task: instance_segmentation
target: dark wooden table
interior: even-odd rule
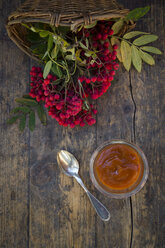
[[[164,213],[163,208],[163,183],[165,176],[163,169],[165,158],[165,123],[164,112],[165,102],[164,98],[165,90],[165,64],[164,55],[156,57],[156,66],[150,67],[144,64],[142,74],[137,73],[133,68],[129,74],[122,68],[120,68],[111,89],[97,101],[98,114],[96,126],[72,129],[59,127],[54,120],[49,120],[47,127],[43,127],[37,120],[37,127],[32,134],[27,129],[21,134],[16,126],[7,126],[6,121],[14,104],[14,99],[29,91],[29,71],[33,63],[25,54],[18,49],[8,37],[4,26],[7,16],[19,6],[21,0],[0,0],[0,107],[1,111],[0,138],[0,248],[23,248],[27,247],[36,248],[146,248],[161,248],[165,247],[163,240]],[[130,198],[121,200],[109,199],[100,194],[93,186],[89,177],[89,163],[90,157],[95,148],[103,142],[115,138],[121,138],[138,144],[144,151],[148,158],[150,170],[149,178],[144,188],[136,195]],[[67,149],[77,157],[80,162],[80,174],[90,191],[102,201],[110,211],[112,216],[111,220],[107,223],[102,222],[97,216],[86,195],[76,182],[61,173],[56,163],[56,151],[62,148]],[[150,5],[152,9],[143,20],[138,23],[137,29],[155,33],[160,37],[156,45],[164,52],[165,47],[164,16],[165,12],[163,0],[119,0],[125,7],[132,8]],[[43,158],[49,154],[50,158],[45,164]],[[55,150],[52,157],[51,151]],[[55,163],[51,163],[53,157]],[[37,160],[38,164],[34,165]]]

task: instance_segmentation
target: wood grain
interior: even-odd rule
[[[34,63],[15,46],[8,38],[4,26],[6,18],[11,11],[15,10],[21,1],[17,0],[10,1],[0,0],[0,93],[0,138],[0,248],[103,248],[160,248],[164,247],[165,242],[163,234],[164,216],[163,206],[164,202],[163,193],[164,174],[163,167],[165,159],[164,153],[165,143],[164,135],[165,131],[164,124],[165,119],[164,114],[164,94],[165,64],[164,55],[155,57],[157,62],[155,68],[144,65],[142,73],[138,74],[134,69],[129,74],[121,67],[116,75],[116,79],[107,93],[96,102],[98,110],[96,126],[72,129],[59,127],[54,120],[49,119],[47,127],[42,126],[38,120],[36,130],[31,134],[27,129],[21,134],[16,126],[7,126],[6,121],[14,104],[14,98],[21,96],[24,92],[28,92],[28,76],[30,68]],[[120,200],[110,199],[100,194],[91,183],[89,175],[89,158],[97,146],[108,140],[121,138],[137,143],[144,151],[148,158],[150,169],[150,175],[145,187],[136,195],[131,198]],[[58,167],[56,161],[56,154],[59,149],[65,149],[73,153],[80,162],[80,175],[88,188],[110,211],[112,216],[110,222],[104,223],[97,216],[86,195],[74,179],[64,175]],[[151,5],[151,12],[137,24],[137,30],[159,34],[160,38],[156,45],[164,52],[165,47],[164,20],[165,11],[163,1],[159,0],[132,1],[120,0],[119,2],[126,7],[132,8]]]
[[[0,90],[1,94],[0,99],[0,120],[1,118],[0,139],[0,247],[4,248],[7,247],[26,247],[28,242],[28,185],[29,143],[29,133],[27,129],[23,134],[19,133],[17,126],[7,126],[6,122],[9,117],[9,113],[14,103],[14,98],[26,91],[26,84],[28,69],[28,58],[19,51],[15,52],[15,45],[10,41],[0,41],[0,61],[1,75]]]
[[[164,215],[161,209],[161,203],[162,205],[164,200],[163,193],[163,182],[165,174],[163,168],[163,162],[165,158],[164,152],[165,142],[165,136],[164,138],[165,129],[163,124],[164,118],[165,101],[163,93],[165,89],[164,81],[165,75],[165,63],[163,56],[157,57],[156,58],[156,66],[152,68],[144,65],[143,73],[139,75],[133,71],[131,72],[132,92],[136,106],[135,121],[135,141],[144,151],[148,158],[150,169],[150,175],[147,184],[141,192],[132,198],[133,214],[133,238],[132,247],[164,247],[163,238],[163,231]],[[151,4],[152,7],[146,18],[147,28],[144,22],[140,24],[140,29],[157,34],[160,38],[156,45],[163,51],[165,47],[164,36],[165,38],[164,27],[164,23],[163,19],[164,15],[164,11],[161,1],[152,1]]]
[[[134,106],[130,92],[129,77],[128,72],[122,72],[122,69],[120,69],[115,77],[116,78],[107,94],[99,99],[98,100],[97,132],[97,145],[101,145],[103,142],[114,139],[126,139],[131,142],[131,138],[133,127],[132,121],[134,110]],[[130,246],[131,238],[131,215],[130,200],[128,199],[119,200],[106,198],[103,196],[101,196],[102,201],[104,201],[111,211],[112,216],[111,221],[105,224],[98,219],[97,218],[98,224],[96,228],[97,236],[97,247],[128,247]],[[122,75],[122,77],[119,76]],[[114,217],[117,216],[117,218]]]

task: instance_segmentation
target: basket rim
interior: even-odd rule
[[[113,18],[124,18],[125,16],[129,11],[129,9],[117,9],[115,10],[105,10],[104,13],[100,13],[100,11],[96,11],[91,13],[82,13],[78,12],[76,13],[78,14],[73,17],[70,13],[70,15],[66,15],[61,13],[50,12],[46,13],[38,11],[31,11],[26,13],[22,12],[18,12],[13,13],[8,17],[7,24],[7,28],[11,25],[22,23],[39,22],[46,23],[56,27],[61,26],[70,26],[72,31],[76,31],[76,30],[78,26],[83,24],[85,25],[89,25],[98,20],[105,20]]]

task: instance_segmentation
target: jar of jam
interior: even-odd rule
[[[90,161],[90,176],[93,183],[98,190],[102,193],[113,198],[125,198],[137,193],[140,189],[141,190],[147,180],[149,171],[147,159],[141,149],[137,146],[131,143],[127,142],[123,140],[113,140],[105,143],[100,146],[96,150],[93,154]]]

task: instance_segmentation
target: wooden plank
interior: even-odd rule
[[[1,12],[0,19],[0,30],[1,30],[0,34],[0,38],[1,40],[4,39],[2,40],[6,39],[9,40],[9,38],[7,34],[5,26],[7,22],[7,19],[8,17],[11,13],[12,12],[16,10],[16,8],[18,8],[22,1],[20,0],[9,1],[1,0],[0,3],[0,14]]]
[[[133,121],[134,106],[131,95],[130,91],[129,74],[120,68],[111,87],[105,95],[98,100],[97,134],[97,145],[99,145],[106,141],[114,139],[125,139],[130,142],[132,138],[133,125]],[[105,224],[98,219],[97,220],[97,225],[96,229],[97,235],[97,247],[130,247],[131,235],[131,212],[130,199],[123,199],[117,200],[102,196],[98,194],[100,198],[111,211],[111,221]]]
[[[34,162],[37,158],[41,160],[36,166],[32,161],[31,175],[32,181],[31,179],[30,216],[30,247],[48,247],[52,248],[57,247],[65,248],[70,247],[87,247],[91,248],[96,247],[95,240],[95,222],[96,214],[89,201],[85,193],[73,178],[68,177],[61,172],[57,166],[56,157],[57,151],[61,149],[65,149],[71,152],[76,156],[80,163],[80,174],[84,182],[89,189],[92,189],[91,183],[89,177],[89,159],[94,147],[95,147],[96,137],[95,127],[76,128],[72,130],[69,128],[62,128],[54,120],[50,119],[47,127],[41,127],[35,130],[31,137],[31,148],[33,152],[31,158]],[[48,164],[52,161],[52,166],[46,165],[42,167],[41,164],[43,160],[44,153],[46,157],[49,152],[51,154],[47,160]],[[53,178],[47,175],[53,174]],[[50,152],[54,149],[53,154]],[[39,169],[36,168],[39,164]]]
[[[19,133],[17,125],[9,126],[5,123],[10,116],[9,113],[15,104],[13,99],[21,95],[26,91],[27,86],[29,59],[10,41],[0,41],[0,90],[1,94],[0,99],[0,117],[1,121],[0,132],[0,197],[0,247],[4,248],[9,247],[27,247],[28,243],[28,176],[29,150],[28,152],[29,144],[29,132],[27,129],[24,133]]]
[[[26,83],[28,76],[29,59],[9,40],[5,28],[6,19],[10,12],[14,10],[20,3],[20,1],[1,1],[0,8],[0,55],[0,90],[1,94],[0,99],[0,117],[1,119],[0,138],[0,194],[0,247],[4,248],[9,247],[28,247],[28,221],[29,217],[28,200],[28,176],[29,150],[28,152],[29,144],[29,133],[27,129],[22,135],[18,130],[18,127],[14,126],[6,126],[6,120],[10,117],[9,113],[14,104],[14,99],[26,91],[27,86]]]
[[[164,200],[163,195],[163,188],[164,178],[163,165],[165,157],[164,154],[165,141],[164,136],[165,131],[164,124],[165,119],[163,114],[165,105],[164,97],[164,93],[165,88],[164,84],[165,72],[164,67],[165,69],[164,55],[160,56],[155,56],[156,62],[156,66],[152,68],[152,67],[145,65],[141,74],[137,74],[137,72],[131,71],[132,92],[136,107],[135,118],[135,137],[134,141],[144,150],[149,162],[150,172],[148,181],[145,187],[136,195],[132,197],[133,213],[133,230],[131,247],[137,248],[142,247],[152,248],[157,247],[164,247],[164,236],[163,232],[164,218],[163,204]],[[156,34],[160,37],[158,42],[153,44],[163,51],[165,47],[164,38],[165,38],[164,27],[164,16],[163,1],[157,1],[153,0],[151,1],[146,1],[145,5],[151,5],[151,10],[143,21],[138,24],[138,30],[143,30]],[[139,1],[137,4],[143,6],[143,1]],[[134,7],[137,3],[133,3]]]

